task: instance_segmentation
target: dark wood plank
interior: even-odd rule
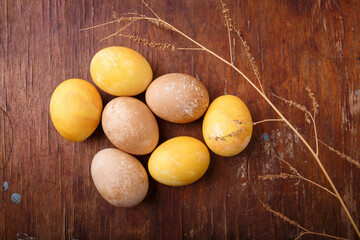
[[[5,1],[0,1],[0,107],[0,184],[8,183],[8,190],[0,189],[0,239],[246,239],[295,239],[302,230],[265,211],[259,200],[310,230],[355,239],[356,235],[338,201],[328,193],[308,183],[291,179],[271,181],[259,180],[258,176],[290,171],[271,154],[279,155],[293,165],[301,175],[330,188],[319,168],[305,147],[288,127],[281,123],[264,123],[255,127],[251,142],[245,151],[232,158],[223,158],[211,153],[211,163],[206,175],[193,185],[177,188],[164,186],[151,179],[149,192],[143,203],[131,209],[115,208],[102,199],[92,182],[90,168],[92,157],[101,149],[112,146],[99,127],[91,137],[82,143],[71,143],[60,137],[51,123],[48,107],[51,95],[56,86],[66,79],[76,77],[91,81],[89,66],[92,56],[99,50],[110,45],[123,45],[137,50],[147,58],[153,69],[155,77],[171,72],[182,72],[198,77],[208,89],[211,100],[223,94],[236,94],[247,104],[255,121],[277,117],[275,113],[251,86],[234,71],[207,53],[196,51],[172,51],[149,48],[125,38],[115,37],[105,41],[99,41],[117,30],[121,25],[115,24],[88,31],[78,31],[82,28],[110,21],[127,12],[151,14],[140,1]],[[331,146],[359,161],[360,85],[360,3],[354,0],[348,1],[321,0],[317,1],[227,1],[230,17],[242,32],[258,67],[266,94],[313,147],[315,143],[312,125],[306,123],[302,112],[271,95],[273,93],[312,108],[304,83],[313,91],[320,105],[317,120],[319,138]],[[152,1],[148,1],[161,17],[224,58],[229,59],[227,32],[219,1]],[[341,158],[324,146],[319,145],[319,155],[359,227],[360,191],[360,169]],[[143,22],[130,27],[126,32],[159,42],[169,42],[179,47],[194,46],[178,35]],[[202,139],[201,120],[186,125],[172,124],[159,119],[160,143],[174,136],[187,135]],[[252,79],[256,79],[241,41],[233,35],[234,64]],[[10,199],[15,192],[21,194],[21,202],[15,205]],[[146,167],[149,155],[137,157]],[[114,97],[101,92],[105,104]],[[308,235],[305,239],[319,239]],[[138,98],[144,100],[144,93]]]

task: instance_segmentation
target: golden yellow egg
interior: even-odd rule
[[[90,67],[90,72],[94,82],[99,88],[108,93],[115,96],[132,96],[137,95],[146,90],[152,79],[153,73],[149,63],[147,61],[141,54],[134,50],[124,47],[114,46],[105,48],[96,53],[91,62]]]
[[[149,173],[155,180],[163,184],[171,186],[182,186],[190,184],[196,181],[204,175],[210,163],[210,155],[206,146],[200,141],[192,137],[184,136],[180,136],[171,139],[161,144],[151,155],[148,164]]]
[[[50,113],[53,124],[59,133],[66,139],[70,141],[77,142],[83,141],[93,133],[97,127],[100,121],[103,106],[101,96],[95,87],[87,81],[80,79],[70,79],[61,83],[55,90],[52,95],[50,102]]]
[[[250,112],[244,102],[238,97],[230,95],[224,95],[215,99],[210,105],[204,117],[203,124],[203,136],[206,144],[213,152],[221,156],[233,156],[243,151],[248,144],[252,135],[252,120]]]

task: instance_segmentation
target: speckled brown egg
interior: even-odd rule
[[[156,115],[164,120],[176,123],[186,123],[194,121],[201,117],[205,112],[209,104],[209,95],[205,86],[198,80],[190,75],[179,73],[171,73],[159,77],[150,84],[146,92],[146,101],[149,107],[153,112]]]
[[[148,191],[148,186],[149,186],[147,173],[141,163],[134,157],[124,152],[114,148],[110,148],[99,151],[94,157],[91,166],[91,174],[95,185],[100,194],[106,201],[115,206],[122,207],[132,207],[138,205],[145,197]]]
[[[159,137],[159,132],[158,125],[154,116],[148,107],[144,103],[137,99],[132,97],[118,97],[109,102],[104,109],[102,116],[102,126],[105,134],[112,144],[121,150],[131,154],[140,155],[148,154],[154,150],[157,145]]]

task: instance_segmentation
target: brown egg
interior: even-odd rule
[[[136,155],[142,155],[147,154],[153,151],[157,145],[159,137],[159,132],[158,125],[154,116],[148,107],[138,99],[130,97],[118,97],[109,102],[103,110],[102,119],[102,126],[105,134],[112,144],[121,150]]]
[[[194,121],[201,117],[205,112],[209,104],[209,95],[205,86],[198,80],[190,75],[179,73],[171,73],[159,77],[150,84],[146,92],[146,101],[150,109],[159,117],[165,120],[176,123],[186,123]]]
[[[132,207],[140,203],[146,196],[149,186],[147,173],[141,163],[134,157],[124,152],[114,148],[110,148],[99,151],[94,157],[91,166],[91,174],[95,185],[100,194],[106,201],[115,206],[122,207]]]

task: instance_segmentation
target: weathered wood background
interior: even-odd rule
[[[354,231],[336,199],[326,192],[303,181],[292,179],[270,181],[258,180],[259,175],[291,171],[271,154],[281,156],[290,163],[305,177],[329,187],[314,160],[296,136],[283,123],[264,123],[255,127],[251,142],[245,151],[233,158],[223,158],[212,154],[210,167],[203,178],[191,185],[179,188],[164,186],[151,179],[149,192],[143,203],[131,209],[114,208],[100,197],[92,181],[89,170],[92,158],[98,150],[111,146],[100,126],[89,139],[80,143],[71,143],[60,137],[52,124],[49,114],[49,103],[52,92],[58,84],[69,78],[82,78],[92,82],[88,67],[93,55],[103,47],[121,45],[135,49],[148,59],[156,77],[169,72],[183,72],[197,77],[207,86],[211,99],[224,94],[233,94],[242,98],[249,108],[255,121],[278,117],[244,79],[225,65],[204,52],[194,51],[172,51],[149,48],[121,37],[115,37],[105,41],[99,41],[117,30],[122,25],[116,24],[81,33],[80,29],[112,20],[127,12],[150,13],[139,0],[109,1],[62,1],[0,0],[0,123],[0,183],[6,187],[0,189],[0,239],[249,239],[294,239],[302,230],[265,211],[259,200],[310,230],[355,239]],[[314,133],[311,124],[306,123],[302,112],[275,98],[272,93],[305,105],[310,111],[313,106],[302,82],[312,89],[320,105],[317,123],[319,138],[331,146],[359,161],[360,149],[360,1],[309,0],[279,1],[275,0],[257,1],[246,0],[226,1],[230,10],[230,16],[241,31],[259,68],[266,94],[314,147]],[[148,1],[160,16],[190,36],[229,60],[227,33],[219,1],[170,0]],[[320,157],[359,227],[360,224],[360,169],[320,144]],[[155,41],[172,43],[179,47],[194,46],[177,35],[143,22],[130,27],[127,32]],[[189,135],[202,139],[201,120],[186,125],[172,124],[158,119],[161,142],[178,135]],[[236,65],[254,81],[255,78],[241,42],[233,35],[233,49]],[[114,97],[101,92],[105,104]],[[16,199],[11,199],[15,192],[21,196],[20,203],[16,204]],[[141,156],[140,160],[146,167],[148,156]],[[303,239],[319,239],[312,236],[304,236]]]

